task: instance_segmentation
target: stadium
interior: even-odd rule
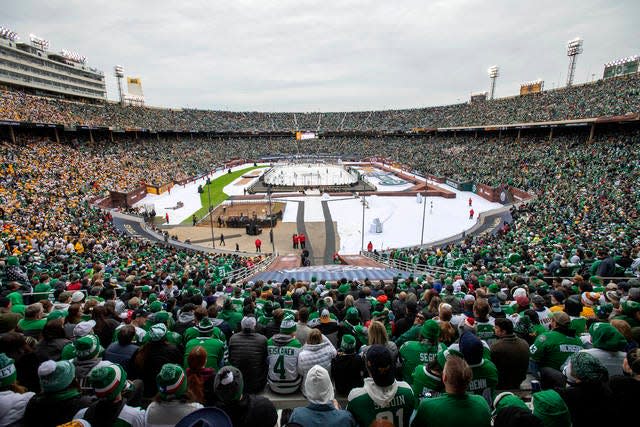
[[[318,421],[357,426],[462,425],[509,425],[508,415],[532,425],[592,425],[592,418],[614,423],[625,419],[640,382],[640,63],[638,55],[606,63],[601,79],[574,84],[573,75],[583,40],[568,41],[569,70],[566,86],[548,89],[541,80],[522,83],[519,95],[493,97],[499,68],[490,67],[491,93],[472,94],[468,102],[417,108],[358,111],[268,112],[146,106],[140,78],[127,78],[129,94],[122,92],[123,67],[114,67],[120,99],[108,101],[105,74],[74,52],[49,50],[49,41],[33,35],[23,42],[13,30],[0,26],[0,226],[0,425],[181,425],[319,425]],[[446,423],[441,408],[460,413]]]

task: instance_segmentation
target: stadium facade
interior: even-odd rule
[[[0,38],[0,84],[25,90],[38,94],[97,100],[106,100],[105,76],[103,72],[87,65],[81,60],[73,55],[69,55],[65,52],[59,53],[48,52],[44,46],[37,47],[36,44]]]

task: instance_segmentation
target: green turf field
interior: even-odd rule
[[[201,200],[202,208],[194,213],[199,220],[208,214],[209,200],[209,190],[211,197],[211,206],[214,208],[229,197],[227,194],[222,191],[224,187],[228,185],[235,180],[248,172],[258,168],[263,168],[267,166],[259,166],[255,167],[251,167],[225,174],[215,179],[208,185],[203,185],[203,192],[200,196]],[[190,216],[181,223],[184,224],[191,224],[192,220]]]

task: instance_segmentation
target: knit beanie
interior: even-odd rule
[[[581,296],[581,301],[584,306],[588,306],[591,307],[599,301],[600,297],[600,293],[594,292],[583,292]]]
[[[433,319],[429,319],[422,325],[420,331],[420,335],[424,338],[434,342],[436,341],[440,335],[441,331],[439,324]]]
[[[464,332],[460,338],[459,343],[460,352],[463,354],[465,361],[471,366],[479,365],[482,361],[483,355],[483,345],[481,341],[477,336],[470,332]]]
[[[590,325],[589,332],[593,346],[600,349],[608,351],[623,351],[628,344],[626,338],[614,327],[608,323],[597,322]]]
[[[589,353],[583,351],[579,351],[570,356],[563,372],[569,382],[573,379],[577,379],[583,382],[604,382],[608,380],[608,372],[600,360]]]
[[[8,357],[5,353],[0,353],[0,387],[5,387],[13,384],[16,380],[17,375],[15,365],[13,359]]]
[[[232,366],[225,366],[217,373],[214,379],[214,393],[223,403],[228,404],[239,401],[242,396],[244,386],[242,373],[236,368]]]
[[[78,338],[74,341],[74,345],[76,352],[76,358],[79,360],[88,360],[97,357],[102,350],[98,337],[92,334],[91,334]]]
[[[162,340],[165,336],[167,332],[167,329],[165,324],[159,323],[160,324],[156,324],[151,327],[148,333],[151,341],[158,341]]]
[[[354,336],[349,334],[344,334],[341,341],[340,348],[343,352],[347,353],[351,353],[355,352],[356,342],[356,340]]]
[[[106,398],[112,400],[116,398],[124,389],[127,383],[127,375],[125,370],[118,364],[110,364],[106,365],[99,365],[91,370],[88,377],[90,385],[94,388],[95,393],[98,398]]]
[[[162,397],[166,398],[170,396],[181,397],[187,392],[187,379],[184,371],[182,367],[176,364],[172,364],[168,363],[163,365],[160,371],[156,377],[156,381],[159,392]]]
[[[330,376],[326,369],[319,365],[314,365],[309,371],[305,379],[305,394],[310,403],[324,405],[332,402],[334,398],[334,391]]]
[[[154,301],[149,305],[149,309],[153,314],[162,310],[162,302],[158,301]]]
[[[351,323],[360,321],[360,315],[356,307],[349,307],[346,312],[345,317],[345,319]]]
[[[280,326],[280,332],[284,334],[291,334],[295,332],[296,330],[296,324],[294,316],[290,313],[286,313],[284,316]]]
[[[66,389],[73,381],[75,377],[75,369],[74,365],[71,361],[65,360],[56,362],[49,360],[42,363],[38,368],[38,374],[42,390],[46,393],[54,393]]]
[[[212,322],[208,317],[203,317],[200,321],[195,327],[197,331],[198,331],[200,336],[211,336],[214,328],[214,326]]]
[[[566,404],[562,398],[555,390],[550,389],[538,392],[537,392],[532,395],[533,408],[533,413],[543,421],[545,427],[571,427],[571,418],[569,410]]]
[[[502,409],[509,407],[517,407],[529,410],[526,404],[517,396],[511,392],[502,392],[495,397],[493,404],[494,409],[493,414],[494,416],[498,414]]]

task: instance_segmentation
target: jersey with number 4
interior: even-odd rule
[[[269,369],[268,374],[268,383],[271,390],[277,393],[284,394],[288,394],[295,393],[300,387],[302,377],[298,372],[298,356],[302,346],[298,340],[288,335],[277,334],[267,341]]]
[[[358,426],[369,427],[376,421],[380,421],[385,420],[395,427],[409,427],[410,418],[413,412],[416,402],[413,392],[409,384],[403,381],[396,381],[397,387],[394,396],[388,396],[385,404],[379,404],[372,398],[370,394],[386,394],[380,387],[375,386],[371,378],[366,378],[364,387],[353,389],[349,394],[347,407],[346,409],[352,413]]]

